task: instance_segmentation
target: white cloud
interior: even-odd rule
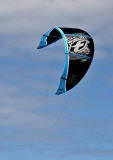
[[[33,0],[34,1],[25,0],[17,1],[11,0],[9,4],[7,0],[1,2],[0,9],[1,26],[0,28],[2,45],[1,46],[1,51],[0,55],[4,56],[11,55],[15,55],[14,51],[17,50],[18,52],[20,49],[20,55],[30,52],[34,53],[39,52],[39,50],[35,50],[42,35],[45,32],[50,28],[56,26],[63,26],[79,28],[84,29],[90,33],[94,39],[95,44],[96,48],[95,52],[97,58],[101,59],[106,58],[108,53],[100,49],[99,52],[97,48],[106,47],[112,48],[112,40],[113,36],[112,31],[113,25],[112,21],[113,17],[113,9],[112,11],[113,1],[111,0],[99,0],[101,1],[95,0],[91,0],[93,1],[87,0],[81,1],[75,0],[67,1],[61,0],[63,1],[56,0],[52,1],[48,0],[49,1]],[[99,54],[100,51],[103,54]],[[10,49],[13,48],[16,50]]]
[[[4,33],[7,32],[12,32],[10,33],[19,32],[37,32],[41,31],[45,28],[51,27],[55,25],[64,25],[68,26],[85,28],[90,30],[91,31],[96,30],[94,29],[99,29],[109,23],[113,17],[112,16],[112,7],[113,3],[112,0],[105,1],[101,0],[102,1],[94,0],[90,1],[90,0],[79,1],[75,1],[71,0],[72,1],[66,1],[62,0],[62,1],[57,0],[51,1],[43,1],[39,0],[37,1],[35,0],[31,1],[25,0],[17,1],[11,0],[9,4],[7,0],[1,3],[0,11],[1,19],[1,29],[0,31]]]

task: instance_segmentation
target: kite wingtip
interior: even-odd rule
[[[43,47],[40,43],[37,48],[38,49],[44,48]]]
[[[58,89],[56,93],[54,94],[59,95],[65,93],[64,89]]]

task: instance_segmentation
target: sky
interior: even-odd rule
[[[78,0],[26,0],[0,0],[0,158],[3,160],[55,160],[100,160],[113,159],[113,71],[113,45],[112,41],[113,37],[113,0],[86,0],[82,1]],[[55,95],[58,86],[64,63],[64,49],[63,40],[60,41],[40,50],[36,49],[43,33],[56,26],[61,27],[70,27],[79,28],[87,31],[94,39],[95,48],[94,59],[87,73],[77,86],[71,90],[59,96]]]

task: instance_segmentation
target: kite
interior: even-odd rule
[[[87,71],[92,61],[94,53],[94,43],[92,37],[85,31],[80,29],[74,28],[55,27],[55,28],[50,29],[49,31],[44,34],[43,35],[38,47],[38,49],[45,47],[53,43],[62,38],[63,38],[65,49],[65,61],[64,65],[63,72],[60,79],[60,83],[56,93],[58,95],[64,93],[72,88],[79,83],[79,81],[83,78]]]

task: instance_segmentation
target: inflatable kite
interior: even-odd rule
[[[85,31],[80,29],[72,28],[71,28],[56,27],[51,29],[43,35],[39,45],[38,48],[39,49],[47,46],[53,43],[62,38],[63,38],[65,47],[65,60],[63,72],[60,79],[60,83],[58,89],[56,93],[58,95],[63,93],[71,89],[76,85],[78,84],[78,83],[83,77],[87,71],[92,61],[94,53],[94,45],[92,37]]]

